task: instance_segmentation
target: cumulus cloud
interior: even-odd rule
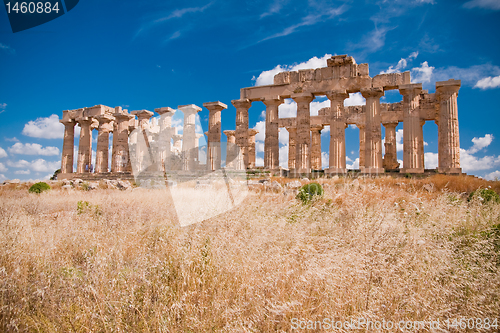
[[[473,154],[485,148],[490,145],[493,140],[493,135],[489,134],[487,134],[483,137],[479,137],[481,138],[474,137],[471,141],[473,142],[473,146],[471,148],[467,149],[467,153],[472,154]]]
[[[5,110],[7,106],[7,104],[5,103],[0,103],[0,110]]]
[[[60,154],[59,148],[50,146],[43,148],[42,145],[35,143],[29,143],[23,144],[18,142],[8,149],[11,154],[30,155],[56,156]],[[0,155],[1,157],[1,150]]]
[[[63,138],[64,134],[64,125],[59,122],[59,118],[55,113],[49,117],[44,117],[38,118],[34,121],[30,121],[25,125],[23,129],[22,134],[30,137],[50,139],[56,139]]]
[[[53,172],[60,168],[60,161],[47,161],[43,159],[38,159],[30,162],[25,160],[12,161],[8,161],[7,164],[9,166],[15,168],[27,170],[27,169],[36,172]]]
[[[28,175],[32,172],[29,170],[17,170],[19,171],[15,171],[14,174],[19,175]]]
[[[321,152],[321,158],[322,168],[325,169],[329,168],[329,153],[325,152]]]
[[[279,111],[279,117],[281,118],[296,117],[296,113],[297,105],[293,99],[285,99],[284,103],[280,105],[278,109]]]
[[[497,171],[494,171],[485,175],[485,179],[490,180],[499,180],[500,178],[500,172],[499,170],[495,170]]]
[[[500,74],[499,76],[491,77],[487,77],[480,80],[474,85],[474,88],[487,89],[492,88],[496,88],[500,87]]]
[[[346,168],[349,169],[359,169],[359,158],[357,158],[351,163],[346,163]]]
[[[3,148],[0,147],[0,158],[3,158],[8,156],[6,152]]]
[[[366,99],[362,96],[360,92],[356,92],[358,93],[349,93],[349,98],[345,99],[344,102],[344,106],[348,106],[365,105],[366,103]]]
[[[487,9],[494,10],[500,10],[500,2],[497,0],[472,0],[463,4],[463,7],[468,9],[477,8]]]
[[[436,67],[429,66],[428,61],[423,61],[425,62],[421,63],[421,67],[416,67],[411,69],[411,71],[412,81],[418,83],[427,83],[431,82],[432,75],[435,68]]]
[[[8,170],[8,168],[2,163],[0,163],[0,172],[4,172]]]
[[[307,69],[318,68],[327,66],[327,59],[331,58],[332,54],[326,54],[320,58],[316,57],[310,58],[308,61],[293,65],[278,65],[274,68],[268,71],[264,71],[257,77],[252,78],[255,82],[255,86],[270,85],[274,83],[274,76],[280,72],[291,71],[297,71],[303,69]]]
[[[418,56],[418,51],[414,52],[413,52],[406,58],[401,58],[395,67],[391,65],[386,71],[381,71],[380,74],[395,73],[399,73],[408,66],[409,61],[410,62]]]

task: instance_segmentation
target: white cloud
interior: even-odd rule
[[[357,158],[350,164],[346,163],[346,168],[349,169],[359,169],[359,158]]]
[[[0,182],[2,182],[6,180],[7,178],[4,176],[6,175],[0,174]]]
[[[396,143],[397,151],[403,151],[403,129],[398,129],[396,133]]]
[[[281,0],[275,0],[271,5],[269,8],[269,10],[265,12],[260,15],[260,18],[264,18],[264,17],[272,15],[278,13],[281,9],[282,8],[285,1]]]
[[[327,60],[333,56],[330,54],[326,54],[320,58],[314,57],[309,59],[308,61],[293,65],[278,65],[274,68],[270,70],[262,72],[257,78],[253,77],[252,80],[255,80],[255,86],[270,85],[274,83],[274,76],[280,72],[291,71],[297,71],[303,69],[309,69],[325,67],[327,66]]]
[[[15,53],[15,50],[10,47],[10,46],[0,43],[0,49],[10,53]]]
[[[20,142],[18,141],[20,140],[15,137],[11,138],[5,138],[6,141],[13,142]]]
[[[496,180],[500,179],[500,172],[499,170],[495,170],[497,171],[494,171],[486,175],[485,174],[485,179],[490,180]]]
[[[462,6],[465,8],[471,9],[472,8],[479,8],[495,10],[500,10],[500,1],[496,0],[472,0],[467,2]]]
[[[424,154],[424,165],[426,169],[436,169],[438,166],[438,154],[436,153],[428,152]]]
[[[0,163],[0,172],[4,172],[8,170],[3,163]]]
[[[255,136],[255,140],[258,141],[265,141],[265,121],[258,121],[254,127],[258,132]]]
[[[287,145],[289,141],[289,132],[284,128],[280,128],[279,133],[279,143],[285,145]]]
[[[414,52],[413,52],[406,58],[401,58],[395,67],[391,65],[386,71],[381,71],[380,74],[393,73],[400,73],[402,69],[406,68],[409,62],[410,62],[418,56],[418,51]]]
[[[345,99],[344,102],[344,106],[348,106],[365,105],[366,103],[366,99],[362,96],[360,92],[356,92],[358,93],[349,93],[349,98]]]
[[[64,125],[59,122],[59,118],[55,113],[49,117],[43,117],[39,118],[34,121],[29,121],[24,127],[22,134],[27,136],[39,138],[52,139],[56,139],[63,138],[64,134]]]
[[[472,154],[476,153],[477,152],[490,145],[493,140],[494,136],[490,134],[486,134],[484,137],[480,138],[474,137],[471,141],[473,142],[473,146],[471,148],[467,149],[467,153]]]
[[[264,166],[264,161],[262,157],[256,157],[255,164],[255,166]]]
[[[8,161],[7,164],[8,166],[21,169],[28,169],[35,172],[53,172],[60,168],[60,161],[47,161],[43,159],[38,159],[33,161],[29,162],[25,160],[12,161]]]
[[[475,84],[474,88],[487,89],[492,88],[496,88],[500,87],[500,74],[499,76],[493,77],[487,77],[480,80]]]
[[[2,109],[2,110],[6,109],[7,105],[6,103],[0,103],[0,109]]]
[[[282,118],[296,117],[296,112],[297,106],[296,102],[291,99],[285,99],[284,103],[280,105],[278,109],[279,111],[279,117]]]
[[[288,168],[288,164],[289,148],[288,144],[285,145],[279,148],[279,162],[280,166],[284,168]]]
[[[329,153],[325,152],[321,152],[321,156],[322,168],[325,169],[329,168]]]
[[[0,147],[0,158],[4,158],[4,157],[8,156],[6,152],[3,148]]]
[[[416,67],[411,69],[411,71],[412,81],[418,83],[427,83],[431,82],[431,78],[433,74],[433,69],[434,71],[435,67],[429,66],[427,61],[423,61],[425,62],[421,63],[421,67]]]
[[[15,171],[14,174],[21,175],[29,175],[31,173],[30,170],[17,170],[19,171]]]
[[[54,156],[58,156],[60,153],[59,148],[50,146],[43,148],[40,144],[34,143],[28,143],[24,144],[20,143],[17,143],[8,149],[11,154],[34,155]],[[1,157],[1,150],[0,155]]]
[[[30,162],[29,162],[25,160],[20,160],[16,161],[7,161],[7,165],[11,167],[18,168],[26,168],[30,166]]]
[[[320,109],[327,107],[329,108],[331,106],[330,104],[330,100],[326,99],[322,101],[321,100],[317,101],[314,101],[310,103],[310,115],[313,116],[317,116]]]

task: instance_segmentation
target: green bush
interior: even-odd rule
[[[309,202],[315,197],[320,197],[323,195],[324,191],[322,187],[319,183],[314,183],[314,182],[302,186],[299,190],[298,194],[297,194],[296,198],[302,201],[303,205]]]
[[[29,193],[40,193],[51,189],[51,188],[47,183],[43,182],[39,182],[34,184],[29,188]]]
[[[479,198],[480,201],[485,203],[492,201],[498,203],[500,203],[500,197],[494,190],[490,189],[478,189],[478,190],[471,192],[469,196],[468,201],[470,201],[475,197]]]

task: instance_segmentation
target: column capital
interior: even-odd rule
[[[108,114],[101,114],[103,115],[99,115],[95,116],[95,120],[96,118],[100,124],[103,123],[108,123],[114,120],[114,117]]]
[[[319,125],[311,125],[311,131],[320,131],[325,127],[322,125],[317,124]]]
[[[314,96],[310,93],[295,93],[297,94],[292,94],[291,97],[294,101],[298,103],[300,102],[309,103],[313,101],[314,100]]]
[[[450,94],[454,93],[458,93],[459,90],[461,86],[461,80],[457,80],[451,79],[447,81],[442,81],[436,82],[436,91],[438,94],[446,94],[446,93]]]
[[[382,121],[382,125],[387,128],[388,127],[397,127],[399,123],[399,121]]]
[[[248,135],[250,136],[254,136],[259,133],[259,131],[255,129],[251,128],[253,129],[248,129]]]
[[[265,97],[262,101],[266,106],[281,105],[283,102],[284,104],[284,99],[279,96],[269,96],[271,97]]]
[[[180,105],[179,104],[178,109],[184,113],[196,113],[201,111],[203,109],[194,104],[190,104],[188,105]]]
[[[288,132],[292,131],[296,131],[296,127],[285,127]]]
[[[116,118],[116,119],[121,121],[126,120],[128,120],[132,118],[135,118],[134,115],[130,114],[126,112],[119,112],[112,115]]]
[[[249,99],[240,99],[236,100],[232,100],[231,103],[232,103],[234,107],[238,109],[241,108],[249,109],[252,103]]]
[[[228,137],[236,135],[235,134],[235,130],[226,130],[222,132]]]
[[[64,119],[60,119],[59,122],[66,126],[75,126],[76,122],[74,119],[70,119],[66,120]]]
[[[154,113],[150,111],[146,110],[135,110],[137,111],[132,111],[131,114],[137,116],[137,117],[139,120],[144,119],[148,119],[152,117]]]
[[[413,94],[414,95],[420,94],[422,91],[422,83],[416,83],[412,84],[406,84],[400,85],[398,86],[400,94],[404,96],[405,95]]]
[[[93,119],[91,117],[81,116],[75,119],[75,120],[78,124],[83,125],[81,124],[90,125],[93,121]]]
[[[327,92],[326,95],[328,99],[332,101],[335,100],[343,100],[349,97],[349,95],[346,91],[345,89],[343,90],[332,90]]]
[[[176,110],[170,107],[163,107],[159,108],[155,108],[154,111],[160,115],[166,114],[167,115],[173,115],[176,111]]]
[[[379,98],[385,95],[383,88],[379,87],[374,87],[372,88],[365,88],[360,90],[360,91],[362,95],[365,99],[370,98]]]
[[[355,124],[358,128],[359,129],[364,129],[365,128],[365,124],[363,123],[357,123]]]
[[[211,102],[203,103],[203,107],[207,108],[210,111],[221,111],[225,109],[227,109],[227,105],[219,101],[215,101],[217,102]]]

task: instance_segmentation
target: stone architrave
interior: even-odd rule
[[[380,97],[384,96],[384,89],[377,87],[373,88],[361,89],[362,96],[366,99],[365,132],[365,166],[363,173],[373,174],[384,173],[382,159],[381,126]]]
[[[329,115],[330,117],[330,136],[329,159],[329,166],[328,173],[332,174],[345,173],[346,171],[345,135],[346,121],[344,111],[344,100],[350,96],[345,90],[340,91],[332,91],[326,94],[331,103]]]
[[[322,125],[311,125],[311,169],[317,171],[322,169],[321,148],[321,130],[325,127]]]
[[[107,114],[102,114],[102,115],[95,116],[99,123],[98,130],[97,147],[96,152],[96,156],[95,173],[104,173],[108,172],[109,148],[109,133],[112,129],[114,117]]]
[[[227,105],[219,101],[215,102],[204,103],[203,106],[209,110],[209,127],[207,135],[207,166],[208,170],[216,170],[221,168],[221,148],[220,144],[221,140],[221,111],[227,109]]]
[[[288,164],[288,168],[289,170],[293,170],[295,169],[296,157],[295,159],[296,153],[296,135],[297,131],[295,127],[288,127],[286,128],[289,134],[289,145]]]
[[[311,170],[310,158],[311,160],[310,151],[310,145],[311,141],[310,134],[310,104],[313,99],[313,95],[309,93],[302,93],[298,94],[291,95],[291,97],[297,104],[296,130],[297,128],[296,142],[295,169],[293,173],[296,175],[303,174],[309,174]]]
[[[359,168],[361,172],[363,172],[365,167],[365,144],[366,146],[365,137],[365,124],[356,124],[359,130]]]
[[[234,159],[238,156],[232,156],[234,155],[233,150],[233,146],[235,143],[235,131],[233,130],[227,130],[223,132],[227,137],[226,156],[226,168],[234,168]]]
[[[279,106],[285,101],[278,96],[271,98],[266,98],[262,101],[266,106],[266,124],[265,131],[264,154],[264,168],[268,170],[275,170],[279,169],[279,133],[278,122],[279,114],[278,112]]]
[[[156,108],[154,111],[160,115],[159,124],[159,161],[161,164],[163,170],[170,170],[170,160],[172,148],[171,145],[171,140],[174,133],[172,126],[172,118],[175,113],[175,109],[168,107],[164,107],[160,108]]]
[[[255,129],[249,129],[248,134],[248,143],[249,151],[248,149],[249,155],[248,159],[249,161],[248,168],[251,169],[255,168],[256,156],[255,146],[256,142],[255,139],[255,135],[260,132],[259,131]]]
[[[422,129],[420,122],[420,110],[419,106],[420,98],[420,94],[422,91],[422,84],[407,84],[399,86],[399,91],[403,98],[403,167],[399,172],[406,173],[424,173],[424,166],[421,164],[422,160],[420,155],[421,149],[419,146]]]
[[[240,170],[244,170],[248,167],[249,163],[248,144],[248,129],[249,124],[248,111],[252,103],[247,99],[241,99],[239,100],[232,100],[231,103],[235,106],[236,110],[236,124],[235,137],[236,143],[240,148],[240,154],[237,161],[236,165],[236,169]]]
[[[397,151],[396,132],[396,128],[399,122],[383,122],[385,129],[385,153],[383,161],[383,165],[384,169],[389,170],[394,170],[399,168],[399,163],[397,160]]]
[[[81,128],[80,135],[78,155],[77,168],[77,173],[83,173],[90,172],[91,167],[92,149],[92,129],[91,127],[94,120],[90,117],[82,116],[76,119]]]
[[[60,120],[60,121],[65,127],[63,146],[62,156],[61,163],[61,173],[65,174],[66,173],[73,173],[74,146],[74,137],[75,121],[72,119],[66,120],[68,121]]]
[[[196,170],[198,165],[197,157],[196,140],[196,114],[203,109],[193,104],[178,106],[178,109],[183,112],[184,116],[184,122],[182,143],[183,161],[183,171],[192,171]]]
[[[461,81],[451,79],[447,81],[436,82],[436,93],[439,106],[438,111],[438,156],[439,162],[438,167],[438,171],[442,173],[461,173],[460,162],[459,128],[458,121],[457,95],[461,85]]]
[[[111,169],[113,173],[123,173],[130,169],[129,166],[130,161],[129,156],[129,148],[128,144],[129,130],[129,123],[131,118],[135,117],[127,112],[127,110],[124,110],[120,107],[116,107],[113,116],[115,117],[114,126],[113,138],[112,159],[112,164]]]

